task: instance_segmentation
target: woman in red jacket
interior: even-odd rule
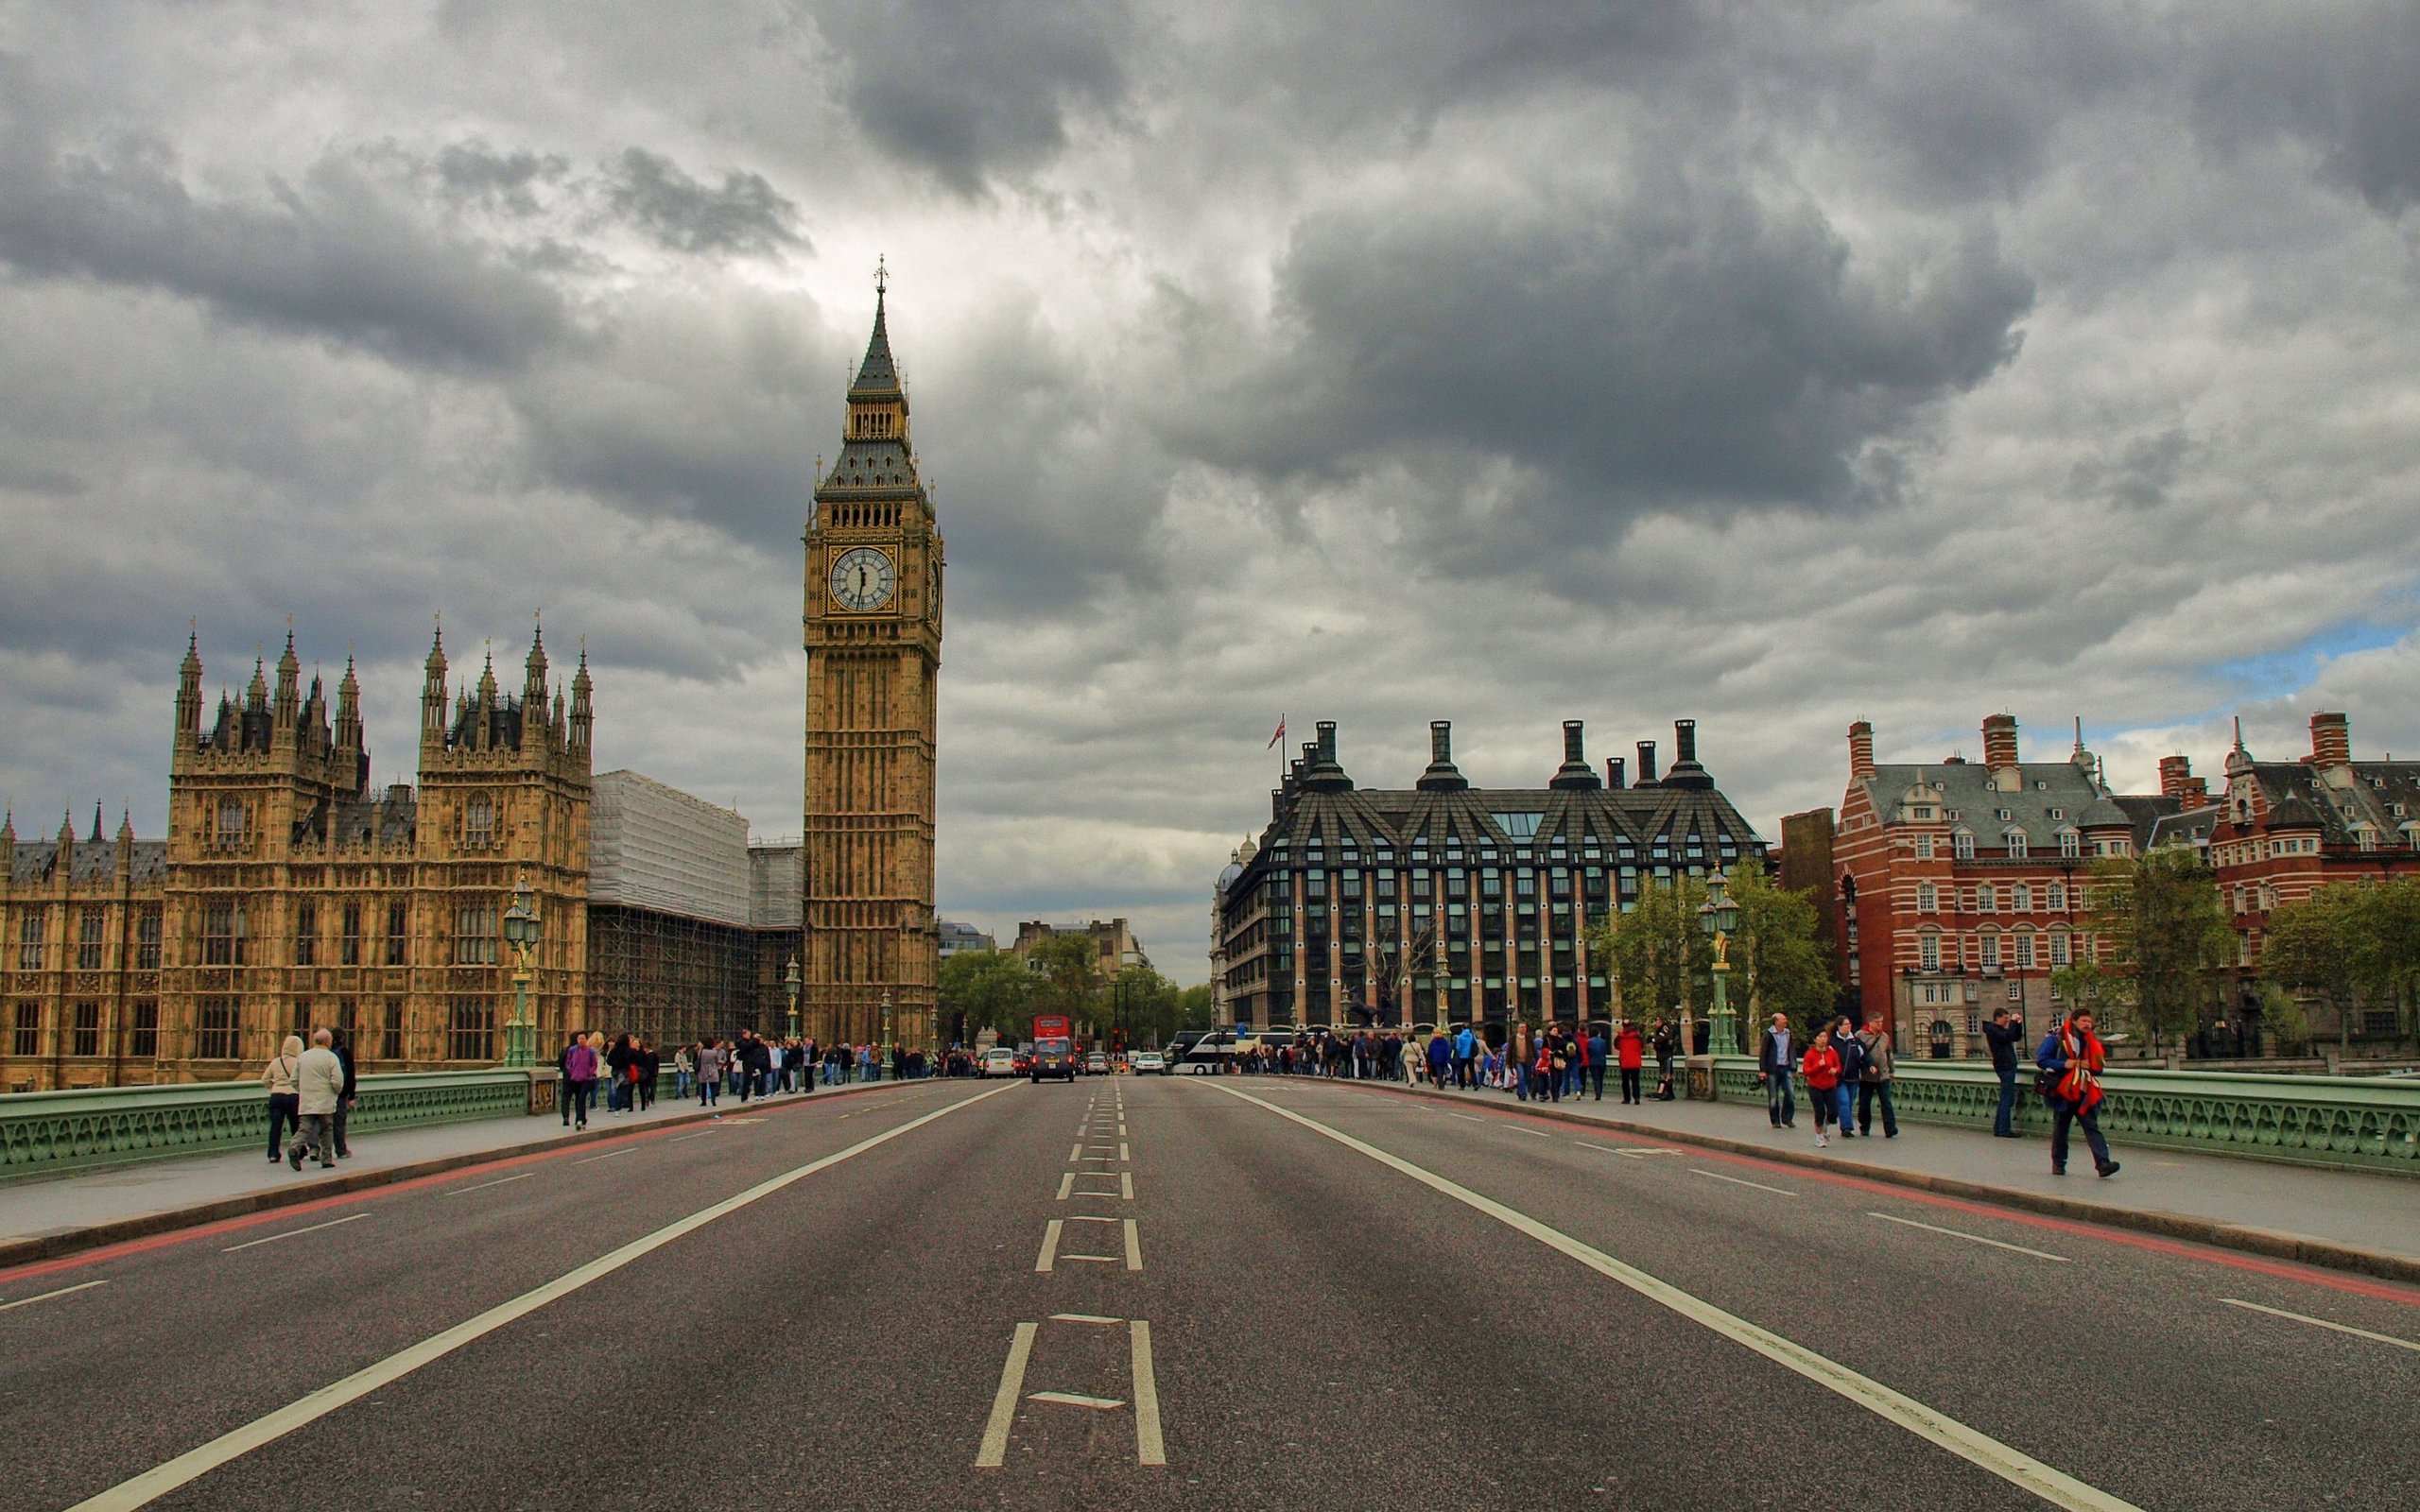
[[[1634,1023],[1624,1020],[1617,1035],[1615,1047],[1621,1076],[1622,1094],[1621,1101],[1626,1104],[1640,1104],[1643,1100],[1641,1094],[1641,1070],[1645,1057],[1645,1040]]]
[[[1818,1034],[1801,1060],[1801,1069],[1809,1089],[1809,1101],[1814,1106],[1818,1146],[1827,1146],[1826,1126],[1839,1113],[1836,1091],[1840,1084],[1841,1066],[1841,1057],[1828,1036]]]

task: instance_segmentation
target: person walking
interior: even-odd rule
[[[609,1113],[618,1114],[629,1109],[630,1093],[634,1085],[632,1074],[636,1058],[636,1052],[630,1035],[624,1033],[616,1036],[604,1059],[610,1075],[607,1108]]]
[[[1599,1023],[1591,1025],[1586,1041],[1588,1049],[1588,1066],[1594,1100],[1601,1102],[1606,1067],[1610,1047],[1604,1027]]]
[[[1789,1016],[1776,1012],[1760,1040],[1758,1079],[1766,1088],[1770,1121],[1773,1128],[1794,1127],[1794,1105],[1793,1087],[1794,1049]]]
[[[696,1059],[691,1044],[684,1042],[676,1047],[673,1062],[676,1084],[676,1097],[685,1102],[692,1090]]]
[[[585,1129],[600,1066],[598,1056],[588,1035],[575,1035],[559,1058],[565,1093],[562,1108],[564,1125]]]
[[[1668,1020],[1658,1020],[1653,1034],[1653,1051],[1659,1070],[1658,1100],[1670,1101],[1677,1098],[1674,1070],[1679,1044],[1679,1029]]]
[[[2070,1125],[2082,1124],[2099,1175],[2105,1179],[2120,1169],[2098,1125],[2097,1110],[2102,1100],[2101,1076],[2105,1067],[2105,1044],[2096,1034],[2094,1016],[2089,1008],[2078,1007],[2048,1035],[2036,1053],[2036,1065],[2044,1072],[2052,1116],[2051,1157],[2053,1175],[2065,1176],[2068,1158]]]
[[[299,1099],[296,1078],[304,1045],[300,1035],[286,1036],[278,1055],[267,1064],[260,1079],[268,1090],[268,1158],[272,1163],[285,1158],[284,1135],[287,1128],[300,1128]]]
[[[1996,1010],[1983,1029],[1992,1064],[1999,1084],[1993,1133],[1996,1138],[2017,1138],[2013,1126],[2015,1103],[2019,1040],[2022,1031],[2009,1008],[2002,1007]]]
[[[1642,1104],[1641,1074],[1646,1053],[1646,1041],[1634,1022],[1625,1020],[1621,1024],[1614,1046],[1620,1071],[1621,1103],[1628,1105]]]
[[[1883,1019],[1877,1016],[1869,1018],[1866,1027],[1858,1037],[1863,1056],[1858,1081],[1858,1130],[1861,1137],[1871,1137],[1874,1107],[1879,1102],[1885,1139],[1896,1139],[1898,1132],[1892,1099],[1893,1066],[1890,1029]]]
[[[334,1117],[343,1091],[343,1067],[331,1047],[334,1034],[325,1027],[313,1032],[311,1048],[303,1052],[297,1061],[296,1078],[300,1117],[300,1132],[287,1150],[287,1162],[294,1171],[301,1171],[306,1150],[315,1156],[321,1169],[335,1168]]]
[[[1839,1060],[1838,1079],[1834,1096],[1835,1103],[1834,1119],[1842,1139],[1855,1138],[1854,1102],[1863,1065],[1863,1049],[1850,1016],[1843,1014],[1836,1017],[1826,1037]]]
[[[351,1152],[347,1136],[347,1122],[357,1096],[357,1075],[350,1038],[339,1029],[334,1033],[333,1050],[342,1067],[342,1082],[339,1098],[333,1119],[333,1132],[337,1158],[340,1160],[350,1158]]]
[[[1474,1082],[1473,1066],[1478,1055],[1478,1039],[1471,1026],[1465,1023],[1453,1039],[1453,1056],[1455,1085],[1458,1090],[1470,1090]]]
[[[1837,1095],[1841,1081],[1841,1062],[1835,1041],[1829,1036],[1818,1035],[1804,1054],[1799,1068],[1806,1082],[1816,1125],[1816,1143],[1820,1148],[1829,1144],[1824,1131],[1839,1110]]]
[[[717,1040],[710,1037],[700,1046],[696,1059],[697,1086],[700,1108],[711,1108],[715,1106],[720,1087],[724,1053]]]

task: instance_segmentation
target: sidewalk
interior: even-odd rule
[[[1648,1136],[1660,1136],[1988,1200],[2411,1280],[2420,1280],[2420,1180],[2112,1143],[2123,1171],[2108,1180],[2096,1177],[2079,1134],[2068,1177],[2050,1175],[2047,1136],[2000,1141],[1980,1130],[1904,1123],[1898,1139],[1833,1139],[1828,1148],[1817,1150],[1811,1114],[1802,1098],[1795,1130],[1774,1130],[1758,1104],[1678,1101],[1624,1107],[1614,1098],[1524,1103],[1509,1092],[1437,1091],[1422,1086],[1414,1095],[1484,1104],[1502,1109],[1557,1114]],[[1398,1082],[1345,1084],[1413,1092]]]
[[[0,1183],[0,1266],[75,1248],[338,1194],[565,1143],[590,1143],[636,1130],[740,1114],[736,1097],[723,1097],[710,1114],[695,1102],[660,1095],[652,1108],[624,1115],[592,1111],[586,1133],[566,1129],[556,1114],[485,1119],[353,1136],[352,1157],[327,1172],[307,1161],[301,1174],[266,1159],[265,1148],[141,1162]],[[887,1081],[817,1089],[812,1098],[922,1086]],[[748,1114],[810,1100],[800,1093],[775,1093],[746,1104]]]

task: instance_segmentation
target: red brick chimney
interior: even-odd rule
[[[2200,777],[2189,778],[2183,785],[2182,798],[2182,807],[2187,811],[2208,807],[2209,803],[2206,780]]]
[[[1855,781],[1872,777],[1875,772],[1872,726],[1868,721],[1859,720],[1850,725],[1847,734],[1850,748],[1851,779]]]
[[[2307,761],[2316,769],[2348,765],[2350,761],[2349,721],[2343,713],[2323,713],[2311,715],[2311,752]]]
[[[2160,792],[2163,797],[2182,799],[2191,780],[2189,758],[2180,754],[2161,758],[2158,764]]]
[[[2012,714],[1997,713],[1985,717],[1982,725],[1983,757],[1985,767],[1996,773],[2015,768],[2019,763],[2017,730],[2017,722]]]

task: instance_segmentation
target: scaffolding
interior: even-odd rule
[[[591,800],[590,901],[742,928],[750,923],[753,878],[745,816],[631,771],[618,769],[595,778]]]
[[[728,1041],[742,1027],[774,1034],[784,1026],[780,1010],[769,1015],[761,999],[757,935],[749,929],[638,908],[591,903],[588,914],[590,1027],[648,1039],[665,1048],[711,1037]]]

